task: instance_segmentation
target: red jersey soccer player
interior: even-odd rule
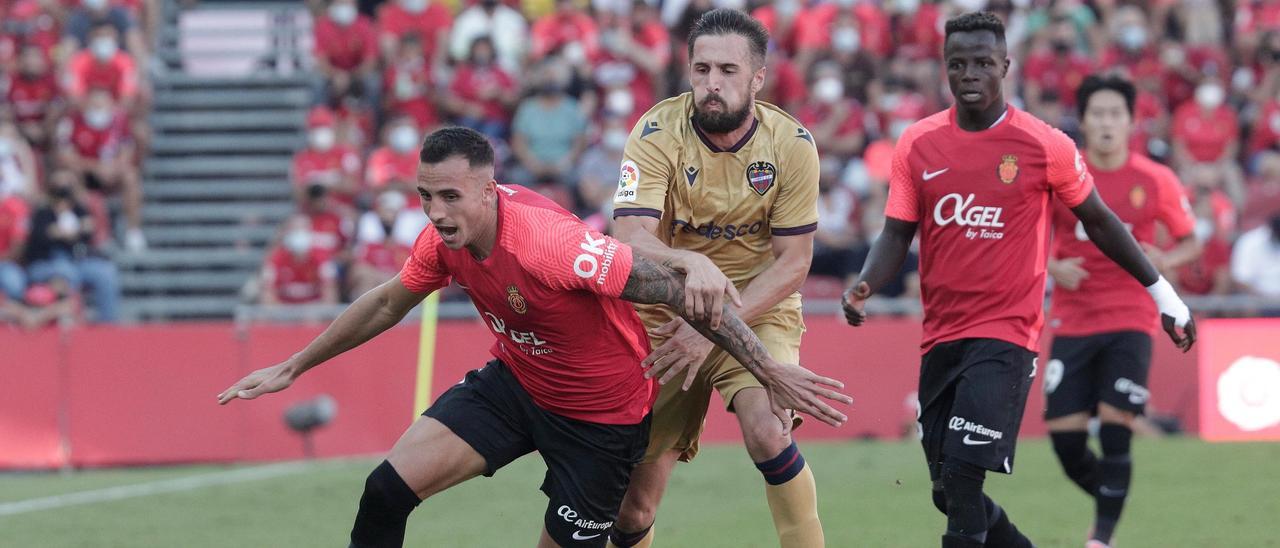
[[[1125,501],[1131,477],[1130,445],[1132,420],[1144,410],[1149,394],[1146,387],[1157,307],[1138,282],[1113,263],[1093,244],[1071,211],[1059,203],[1053,213],[1055,252],[1047,267],[1056,282],[1049,321],[1056,335],[1045,374],[1046,407],[1045,416],[1056,453],[1067,475],[1096,500],[1096,516],[1089,547],[1102,548],[1108,546]],[[1088,76],[1076,93],[1085,139],[1085,157],[1100,196],[1146,248],[1160,270],[1173,270],[1197,258],[1201,248],[1192,233],[1195,221],[1181,184],[1171,170],[1128,150],[1136,93],[1132,83],[1117,77]],[[1089,417],[1095,414],[1100,418],[1101,462],[1087,447]],[[1153,246],[1156,220],[1179,242],[1173,249],[1163,253]]]
[[[1070,206],[1092,241],[1152,293],[1170,336],[1186,351],[1196,334],[1187,308],[1143,254],[1130,233],[1101,200],[1074,144],[1061,132],[1004,102],[1001,85],[1009,66],[1002,22],[991,13],[968,13],[945,23],[944,59],[955,106],[912,125],[903,133],[894,151],[884,231],[873,246],[858,283],[846,293],[845,312],[850,324],[861,325],[865,300],[899,271],[918,226],[921,234],[920,267],[924,338],[919,390],[921,438],[934,487],[933,501],[949,517],[942,547],[1031,546],[1002,509],[982,493],[986,470],[1012,473],[1016,438],[1035,368],[1042,315],[1051,195]],[[1185,338],[1175,328],[1185,326]]]
[[[550,498],[538,546],[604,546],[634,466],[644,453],[655,390],[640,364],[649,351],[644,326],[629,302],[660,303],[684,310],[684,276],[632,253],[631,247],[591,230],[571,214],[527,189],[497,185],[493,180],[494,153],[484,136],[470,129],[448,128],[429,135],[422,146],[418,190],[431,225],[422,232],[400,275],[363,295],[306,349],[280,364],[254,372],[219,395],[220,404],[285,389],[301,373],[393,326],[426,295],[458,279],[497,338],[491,351],[496,359],[442,395],[406,433],[367,480],[351,538],[352,546],[400,546],[408,514],[425,498],[472,477],[490,474],[524,454],[538,450],[550,468],[543,489]],[[851,399],[828,388],[842,385],[796,366],[775,363],[752,331],[726,306],[722,322],[686,320],[749,367],[770,390],[779,420],[790,424],[790,406],[836,426],[846,419],[820,398],[850,403]]]

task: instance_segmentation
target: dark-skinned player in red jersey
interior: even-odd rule
[[[1048,319],[1055,336],[1043,379],[1046,396],[1045,417],[1055,452],[1067,476],[1095,500],[1095,520],[1086,548],[1108,548],[1129,489],[1132,467],[1130,454],[1131,426],[1136,414],[1141,414],[1150,395],[1146,387],[1157,315],[1155,303],[1140,284],[1100,252],[1071,211],[1059,201],[1053,211],[1053,249],[1047,272],[1056,280]],[[1076,91],[1085,146],[1084,156],[1100,197],[1130,230],[1160,270],[1175,269],[1199,256],[1200,246],[1192,233],[1195,222],[1181,183],[1170,169],[1128,149],[1136,92],[1133,84],[1119,77],[1088,76]],[[1101,460],[1088,449],[1088,424],[1092,415],[1098,417]],[[1155,226],[1158,221],[1177,243],[1167,251],[1155,247]]]
[[[366,341],[399,322],[426,295],[458,280],[495,336],[492,361],[443,394],[403,435],[383,462],[368,476],[350,539],[354,547],[401,546],[409,513],[424,499],[472,477],[487,475],[529,452],[538,450],[549,468],[542,489],[550,497],[538,546],[604,547],[632,472],[645,452],[656,388],[641,364],[650,350],[645,328],[630,303],[662,303],[684,311],[685,276],[633,254],[630,247],[587,227],[579,219],[528,189],[495,183],[493,149],[479,132],[447,127],[428,136],[421,147],[417,187],[431,225],[423,230],[400,274],[360,297],[305,349],[279,364],[252,373],[217,396],[221,404],[283,390],[307,370]],[[727,306],[719,320],[687,318],[701,333],[748,366],[769,392],[776,417],[789,426],[791,408],[837,426],[847,418],[822,399],[850,403],[839,382],[816,375],[799,366],[774,362],[752,330]]]
[[[913,124],[902,135],[894,150],[884,231],[875,242],[857,282],[845,293],[845,317],[855,326],[865,322],[864,302],[898,272],[918,228],[921,236],[920,275],[924,313],[919,395],[922,442],[933,485],[933,503],[948,516],[943,548],[992,546],[1024,547],[1033,545],[1012,523],[1007,513],[982,492],[986,471],[1012,473],[1015,443],[1032,378],[1042,323],[1051,198],[1058,198],[1077,215],[1090,239],[1110,258],[1150,291],[1171,337],[1183,350],[1190,348],[1196,334],[1187,308],[1153,266],[1123,224],[1101,201],[1074,143],[1061,132],[1004,102],[1001,85],[1009,66],[1002,22],[991,13],[968,13],[946,22],[943,56],[955,106]]]

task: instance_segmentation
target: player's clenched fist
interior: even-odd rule
[[[253,399],[260,395],[280,391],[290,386],[296,377],[293,373],[293,369],[287,362],[254,371],[218,395],[218,402],[221,406],[234,399]]]
[[[866,316],[864,309],[866,300],[870,298],[871,294],[871,290],[869,286],[866,282],[859,282],[844,293],[842,300],[842,307],[847,321],[850,325],[859,326],[865,322]]]
[[[725,295],[728,295],[735,306],[742,307],[740,295],[733,284],[710,259],[703,255],[689,252],[681,263],[671,266],[685,274],[685,314],[696,320],[709,320],[712,329],[718,329],[721,322]]]

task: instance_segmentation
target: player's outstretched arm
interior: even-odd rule
[[[234,399],[252,399],[263,394],[280,391],[290,386],[295,379],[307,370],[367,341],[398,323],[425,295],[408,291],[398,275],[361,296],[339,315],[326,330],[303,349],[283,362],[253,372],[218,395],[218,404],[225,404]]]
[[[831,388],[843,388],[843,382],[820,376],[798,365],[781,364],[774,361],[758,338],[727,304],[723,305],[722,320],[718,328],[712,328],[709,318],[700,320],[684,313],[685,275],[637,255],[621,298],[633,302],[648,304],[665,304],[682,313],[685,320],[707,338],[730,354],[759,380],[769,390],[775,413],[784,424],[789,425],[790,419],[786,410],[791,409],[808,414],[829,425],[839,426],[848,418],[822,399],[851,404],[853,399]],[[669,370],[663,378],[663,383],[678,374],[679,370]],[[647,375],[651,377],[655,372],[651,370]]]
[[[1159,309],[1163,327],[1177,346],[1185,352],[1189,350],[1196,340],[1195,324],[1188,308],[1179,297],[1168,281],[1163,278],[1149,260],[1137,242],[1119,219],[1098,196],[1094,189],[1086,200],[1072,210],[1082,224],[1090,240],[1109,258],[1124,269],[1148,289]],[[1178,328],[1184,329],[1184,335],[1178,334]]]
[[[883,231],[873,244],[857,282],[844,293],[842,305],[846,319],[850,325],[859,326],[865,322],[866,316],[864,309],[865,302],[875,292],[890,282],[901,269],[906,258],[917,228],[917,223],[886,217]]]

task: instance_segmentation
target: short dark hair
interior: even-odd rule
[[[494,150],[484,135],[472,129],[463,127],[446,127],[433,132],[425,138],[420,151],[420,161],[425,164],[434,164],[442,162],[454,156],[460,156],[468,161],[469,167],[474,168],[494,165]]]
[[[1083,119],[1089,99],[1097,92],[1105,90],[1115,91],[1123,97],[1130,117],[1133,118],[1136,98],[1136,89],[1133,83],[1117,75],[1103,76],[1096,74],[1091,74],[1085,78],[1077,89],[1076,94],[1077,107],[1080,118]]]
[[[711,36],[735,34],[744,37],[748,41],[753,59],[759,66],[763,66],[767,52],[769,37],[768,31],[760,22],[743,12],[728,8],[717,8],[704,13],[694,24],[689,33],[687,43],[689,57],[692,58],[696,39],[702,36]]]
[[[1005,44],[1005,29],[1004,24],[998,16],[991,12],[971,12],[960,15],[949,20],[945,24],[945,34],[944,43],[954,33],[987,31],[992,32],[1001,44]]]

